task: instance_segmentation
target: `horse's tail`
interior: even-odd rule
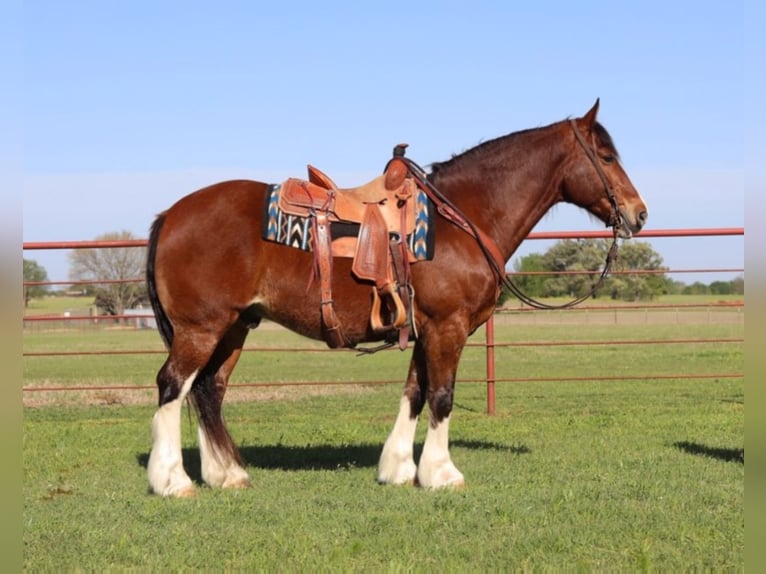
[[[174,333],[172,325],[164,309],[157,293],[155,271],[156,252],[159,239],[159,235],[165,220],[165,214],[163,213],[156,218],[151,227],[148,243],[146,269],[146,279],[148,295],[156,320],[160,334],[168,350],[173,340]]]

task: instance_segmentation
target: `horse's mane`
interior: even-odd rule
[[[506,146],[515,140],[546,129],[564,122],[559,122],[549,125],[521,130],[481,142],[473,147],[453,155],[450,159],[440,162],[434,162],[430,164],[431,171],[430,175],[431,179],[438,173],[455,167],[467,160],[474,160],[493,153],[500,146]],[[615,157],[619,160],[619,154],[609,133],[599,122],[595,122],[594,133],[600,145],[610,150]]]

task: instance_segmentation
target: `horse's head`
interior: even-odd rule
[[[574,133],[572,158],[565,172],[562,189],[565,200],[584,208],[609,226],[613,226],[620,237],[628,238],[642,229],[648,219],[648,208],[620,164],[618,153],[606,129],[595,120],[599,105],[598,99],[595,104],[583,117],[569,122]]]

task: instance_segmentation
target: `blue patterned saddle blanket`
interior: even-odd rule
[[[283,189],[283,184],[271,184],[267,192],[263,214],[262,239],[310,252],[314,250],[314,241],[311,216],[306,217],[289,213],[283,210],[280,205],[280,194]],[[434,243],[434,208],[432,203],[421,189],[417,188],[411,198],[415,203],[415,228],[405,239],[412,255],[411,262],[433,259]],[[343,247],[344,242],[356,241],[360,228],[360,223],[339,221],[333,222],[330,228],[334,256],[349,256],[349,249]]]

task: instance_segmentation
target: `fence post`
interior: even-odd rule
[[[494,349],[495,345],[494,336],[494,312],[486,323],[486,369],[487,391],[487,415],[495,415],[495,364]]]

